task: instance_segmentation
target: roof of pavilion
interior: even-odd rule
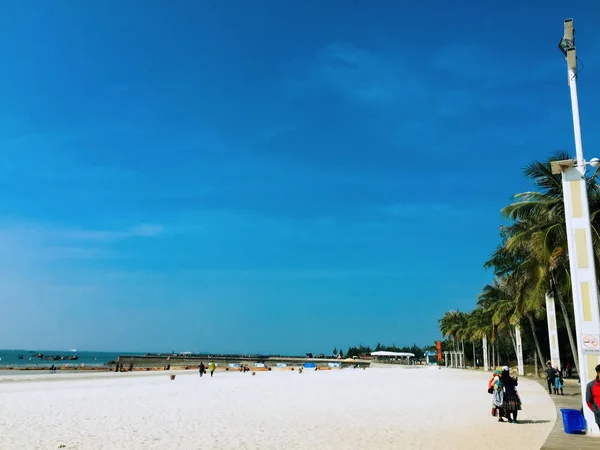
[[[387,356],[408,357],[415,357],[415,354],[411,353],[399,352],[381,351],[371,352],[371,356]]]

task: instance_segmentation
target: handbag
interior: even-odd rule
[[[489,387],[488,389],[488,393],[491,394],[493,394],[494,390],[493,387]]]

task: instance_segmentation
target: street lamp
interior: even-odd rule
[[[571,99],[576,153],[576,159],[552,162],[552,173],[562,175],[562,183],[570,268],[578,351],[580,385],[588,434],[600,435],[595,423],[594,415],[586,405],[586,384],[595,378],[595,366],[600,363],[600,319],[594,253],[591,230],[585,172],[588,164],[594,167],[600,166],[600,160],[595,158],[586,163],[583,156],[577,89],[577,61],[574,34],[573,19],[565,19],[564,24],[564,35],[559,44],[560,51],[566,56]]]

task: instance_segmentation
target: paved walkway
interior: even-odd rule
[[[565,433],[560,408],[581,409],[582,405],[580,390],[576,380],[565,380],[564,396],[558,396],[553,394],[551,397],[554,402],[557,413],[557,420],[551,432],[540,450],[596,450],[600,449],[600,438],[594,438],[584,435],[574,435]],[[547,386],[546,381],[539,379],[540,384],[547,390]]]

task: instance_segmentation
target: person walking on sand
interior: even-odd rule
[[[595,367],[596,375],[595,379],[588,383],[586,390],[586,401],[587,405],[594,414],[595,416],[595,420],[600,430],[600,364]]]
[[[518,385],[518,378],[514,378],[510,376],[509,368],[506,366],[502,368],[501,382],[504,390],[503,403],[503,408],[509,423],[518,423],[517,420],[518,411],[521,410],[521,401],[515,387]]]
[[[206,368],[203,362],[201,362],[199,369],[199,374],[201,378],[206,371]]]
[[[496,381],[496,371],[492,372],[492,376],[488,382],[488,393],[493,395],[494,391],[494,384]],[[495,417],[497,413],[497,409],[493,401],[492,404],[491,415]],[[493,396],[492,399],[493,400]]]
[[[546,375],[546,377],[548,389],[549,394],[552,394],[552,390],[554,386],[554,379],[555,373],[554,369],[553,369],[550,361],[547,361],[546,368],[544,371]]]
[[[210,364],[209,362],[209,366],[210,376],[212,377],[216,367],[215,362],[211,360]]]
[[[502,385],[500,379],[501,370],[496,370],[494,373],[492,378],[489,383],[488,388],[488,393],[490,389],[493,396],[492,413],[493,417],[498,416],[498,422],[504,422],[503,418],[504,414],[503,407],[503,392]]]

